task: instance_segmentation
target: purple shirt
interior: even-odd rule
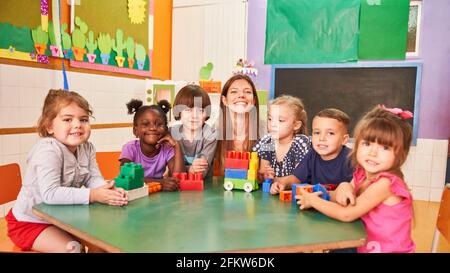
[[[169,145],[165,143],[161,145],[160,152],[153,157],[147,157],[142,151],[140,146],[140,142],[137,138],[137,140],[133,140],[123,145],[121,154],[119,159],[128,159],[136,163],[142,164],[144,171],[144,176],[147,178],[153,178],[158,179],[162,178],[166,168],[167,164],[174,156],[174,148]]]

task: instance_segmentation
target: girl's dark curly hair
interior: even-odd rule
[[[137,125],[137,121],[139,118],[145,111],[150,110],[156,110],[160,115],[163,119],[164,123],[167,129],[168,123],[167,116],[166,114],[170,111],[171,107],[170,103],[166,100],[162,100],[160,101],[155,105],[143,105],[143,101],[135,99],[131,99],[126,105],[128,110],[128,114],[132,114],[134,113],[133,121],[133,125],[135,126]]]

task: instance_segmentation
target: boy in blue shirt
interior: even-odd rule
[[[348,128],[350,121],[348,115],[337,109],[329,108],[321,111],[314,117],[312,124],[312,144],[313,148],[300,163],[293,172],[293,174],[285,177],[275,178],[270,190],[271,194],[276,194],[283,190],[290,189],[292,184],[298,183],[319,184],[333,184],[337,185],[342,182],[347,182],[352,180],[352,175],[354,170],[348,156],[351,150],[345,146],[349,138]]]

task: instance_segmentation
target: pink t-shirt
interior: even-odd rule
[[[365,226],[367,234],[367,245],[358,248],[358,253],[395,253],[411,253],[415,252],[415,244],[412,240],[411,236],[411,232],[413,213],[412,197],[403,180],[396,175],[386,172],[382,172],[369,183],[376,183],[381,178],[386,178],[391,181],[391,185],[390,189],[393,194],[403,198],[401,202],[392,206],[381,203],[376,207],[363,216],[361,218]],[[361,183],[366,177],[364,169],[358,167],[354,174],[355,192],[358,192]]]

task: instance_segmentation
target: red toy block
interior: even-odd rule
[[[327,191],[334,191],[336,189],[337,185],[335,184],[322,184],[325,188]]]
[[[173,176],[180,179],[179,189],[180,191],[193,190],[201,191],[204,190],[204,183],[203,174],[200,172],[196,173],[188,173],[190,174],[184,173],[174,173]]]
[[[226,158],[225,161],[225,168],[232,169],[248,169],[249,164],[249,160],[242,159],[238,159]]]
[[[281,191],[279,194],[280,201],[287,202],[293,201],[292,200],[292,191],[288,190],[284,191]]]

